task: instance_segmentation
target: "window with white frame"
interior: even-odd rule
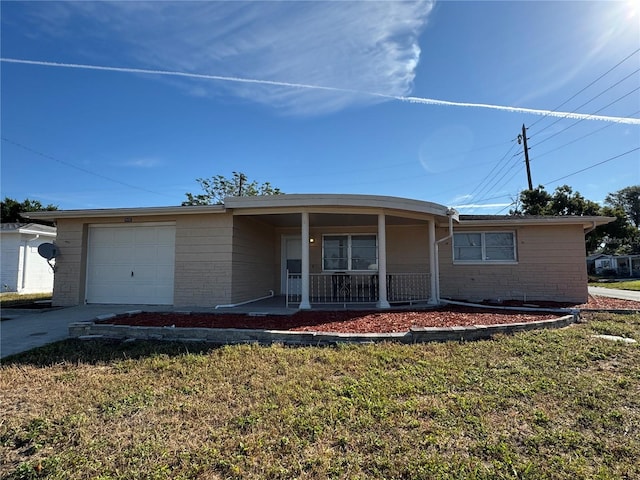
[[[359,234],[351,235],[323,235],[323,271],[329,271],[377,270],[377,236],[369,234],[365,235]]]
[[[454,233],[453,242],[453,257],[455,262],[502,262],[511,263],[516,261],[516,253],[515,232],[469,232],[467,233]]]

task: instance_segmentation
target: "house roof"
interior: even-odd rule
[[[56,227],[55,227],[33,223],[25,223],[15,222],[13,223],[0,223],[0,232],[3,233],[37,234],[48,236],[56,236]]]
[[[614,221],[614,217],[592,216],[522,216],[500,215],[460,215],[454,210],[442,205],[431,202],[390,196],[346,194],[285,194],[281,195],[240,197],[227,197],[222,205],[153,207],[75,210],[60,210],[24,213],[27,218],[50,220],[70,218],[111,218],[136,216],[186,215],[207,213],[216,214],[228,212],[237,215],[262,216],[278,226],[290,226],[299,223],[299,213],[304,211],[316,216],[321,215],[326,219],[333,214],[343,216],[342,222],[358,222],[355,217],[344,214],[373,215],[383,212],[398,222],[405,218],[425,221],[434,217],[439,226],[447,226],[450,217],[460,225],[474,227],[528,225],[582,225],[585,230]]]
[[[501,215],[459,215],[459,226],[500,226],[533,225],[545,226],[558,225],[572,225],[581,224],[585,230],[609,223],[615,220],[615,217],[597,216],[575,216],[571,215],[555,216],[523,215],[524,216]]]
[[[310,194],[287,194],[283,195],[242,197],[226,197],[223,205],[155,207],[73,210],[61,210],[23,213],[27,218],[53,220],[68,218],[99,218],[143,215],[147,216],[178,215],[231,212],[235,215],[252,215],[289,214],[304,211],[313,213],[346,210],[372,214],[383,211],[391,213],[412,214],[423,216],[434,216],[446,218],[448,213],[457,219],[457,212],[442,205],[430,202],[395,197],[372,195]]]

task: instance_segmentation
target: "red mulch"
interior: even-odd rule
[[[289,316],[278,315],[252,316],[241,314],[219,313],[181,313],[167,312],[159,313],[147,312],[106,320],[102,323],[123,325],[150,326],[253,329],[355,333],[405,332],[412,327],[436,327],[482,325],[527,322],[557,318],[559,314],[544,312],[525,312],[484,309],[450,305],[445,307],[431,310],[352,311],[348,310],[330,311],[301,311]],[[640,309],[640,302],[600,297],[590,297],[589,303],[581,305],[556,304],[532,302],[539,306],[604,309]]]

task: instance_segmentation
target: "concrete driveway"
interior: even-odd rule
[[[134,310],[157,311],[166,311],[168,306],[109,305],[81,305],[79,306],[42,310],[2,309],[2,317],[7,319],[0,321],[0,359],[5,357],[68,338],[68,325],[74,322],[94,320],[97,316],[115,313],[123,313]]]
[[[588,291],[590,295],[599,296],[629,300],[640,302],[640,291],[635,291],[614,289],[594,286],[589,286]]]

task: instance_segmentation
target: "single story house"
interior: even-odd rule
[[[585,302],[588,296],[584,233],[614,219],[607,217],[568,217],[461,216],[454,210],[435,203],[402,198],[372,195],[308,194],[287,194],[283,195],[227,198],[222,205],[75,210],[29,213],[30,217],[56,221],[58,254],[53,303],[62,306],[86,303],[165,304],[177,307],[234,305],[273,295],[285,295],[288,304],[307,309],[326,304],[374,303],[383,309],[395,303],[422,302],[439,303],[442,298],[481,301],[487,299],[507,299]]]
[[[600,275],[607,275],[623,277],[640,277],[640,255],[611,255],[601,254],[593,258],[593,273]]]
[[[0,271],[2,292],[33,293],[47,293],[52,292],[54,284],[54,274],[53,269],[48,263],[46,259],[39,255],[38,248],[42,243],[52,243],[56,237],[56,227],[31,223],[1,223],[0,227],[1,267]]]

